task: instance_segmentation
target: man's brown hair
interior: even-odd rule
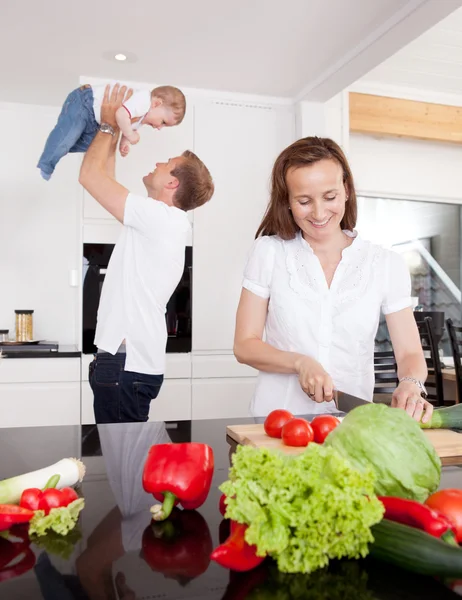
[[[289,192],[286,180],[288,169],[309,166],[322,160],[333,160],[341,166],[343,174],[343,181],[348,197],[345,207],[345,213],[341,222],[341,229],[353,230],[356,225],[357,215],[357,201],[353,177],[347,159],[338,144],[329,138],[307,137],[298,140],[282,151],[276,160],[272,172],[270,200],[264,217],[256,233],[256,237],[268,235],[277,235],[285,240],[293,239],[299,230],[298,226],[295,221],[289,208]]]
[[[201,206],[210,200],[214,192],[214,184],[210,172],[202,161],[192,152],[188,150],[182,154],[182,159],[170,173],[179,180],[179,185],[174,196],[174,202],[177,207],[185,211],[192,210]]]
[[[176,125],[180,124],[183,120],[186,110],[186,99],[182,91],[173,86],[159,86],[151,91],[151,98],[157,97],[161,99],[166,107],[171,109],[176,119]]]

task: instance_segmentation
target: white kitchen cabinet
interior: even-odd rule
[[[236,418],[249,417],[249,407],[255,389],[256,381],[256,377],[235,377],[229,378],[196,379],[192,381],[192,419]]]
[[[142,127],[140,143],[131,147],[129,155],[123,159],[118,154],[116,165],[116,177],[118,182],[134,193],[146,196],[146,191],[142,181],[143,176],[151,172],[155,167],[155,162],[164,162],[173,157],[180,155],[186,150],[193,150],[194,136],[194,112],[191,107],[186,113],[184,120],[180,125],[158,131],[146,126]],[[103,219],[115,221],[115,219],[84,190],[84,219]]]
[[[0,383],[0,427],[31,427],[57,425],[78,425],[80,421],[80,382],[59,382],[55,383]]]
[[[195,110],[195,151],[208,167],[215,182],[215,194],[209,204],[196,210],[194,216],[193,253],[193,351],[226,351],[232,350],[236,310],[240,293],[244,266],[256,232],[268,202],[270,175],[276,157],[294,138],[294,114],[292,108],[287,106],[262,106],[240,103],[210,102],[197,103]]]

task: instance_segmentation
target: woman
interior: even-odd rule
[[[237,315],[234,350],[237,360],[260,370],[251,409],[253,416],[265,416],[275,408],[285,408],[296,414],[313,414],[336,411],[333,395],[335,388],[372,402],[374,382],[374,341],[382,309],[385,315],[398,367],[399,384],[393,396],[392,405],[404,409],[416,420],[429,421],[433,406],[424,400],[427,369],[412,308],[410,275],[402,258],[396,253],[361,239],[354,230],[357,214],[357,203],[353,178],[346,158],[337,143],[325,138],[309,137],[296,141],[279,155],[273,168],[271,198],[246,267]]]

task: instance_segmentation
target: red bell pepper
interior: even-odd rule
[[[219,501],[219,510],[223,517],[225,515],[227,507],[227,506],[225,502],[226,498],[226,494],[222,494]]]
[[[174,508],[168,521],[158,522],[151,522],[150,526],[145,529],[142,539],[142,556],[152,570],[163,573],[166,578],[176,579],[183,584],[205,572],[210,564],[210,554],[213,548],[213,544],[208,526],[201,514],[195,511],[184,511]]]
[[[395,497],[379,497],[379,499],[385,507],[385,513],[384,517],[390,520],[416,528],[420,529],[433,536],[442,539],[447,542],[455,544],[455,533],[454,526],[448,518],[435,510],[427,506],[416,501]]]
[[[153,506],[151,510],[154,519],[159,521],[168,518],[174,506],[180,502],[185,509],[193,510],[201,506],[205,501],[208,495],[212,480],[214,468],[214,458],[212,448],[205,444],[199,443],[155,444],[150,449],[145,464],[142,478],[144,490],[164,504]]]
[[[230,535],[226,541],[215,549],[211,554],[211,558],[223,567],[236,571],[247,571],[253,569],[259,565],[264,561],[265,556],[257,556],[256,552],[257,550],[256,546],[250,545],[245,541],[245,533],[247,529],[247,525],[231,521],[231,526]]]
[[[29,510],[16,505],[0,504],[0,531],[8,530],[12,525],[20,523],[25,523],[30,521],[34,515],[34,511]]]

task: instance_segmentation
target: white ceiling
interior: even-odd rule
[[[135,81],[294,98],[327,99],[351,83],[462,4],[462,0],[284,0],[176,0],[170,3],[163,0],[50,0],[36,1],[0,0],[0,50],[2,58],[0,85],[0,101],[61,104],[67,92],[78,84],[80,75]],[[118,52],[136,56],[137,60],[120,63],[107,58]]]
[[[462,9],[459,9],[446,18],[360,79],[359,83],[367,85],[398,86],[441,94],[451,94],[462,95]]]

